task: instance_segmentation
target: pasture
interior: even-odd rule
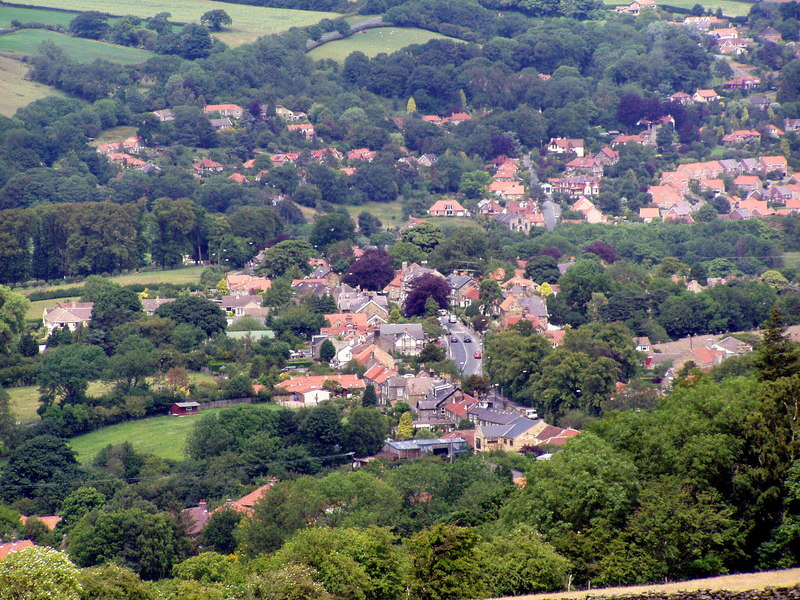
[[[36,0],[37,5],[48,7],[61,8],[84,11],[94,10],[119,16],[132,15],[144,18],[153,16],[161,11],[168,11],[171,15],[171,20],[179,22],[199,22],[201,16],[210,10],[223,9],[229,14],[233,21],[232,25],[214,35],[229,45],[234,46],[253,41],[261,36],[285,31],[293,27],[302,27],[314,24],[325,18],[335,19],[342,15],[336,13],[270,8],[244,5],[208,0],[172,0],[167,4],[159,0],[140,0],[133,2],[126,0]]]
[[[28,67],[20,61],[0,55],[0,114],[6,116],[13,116],[16,111],[34,101],[52,95],[65,97],[63,93],[51,87],[25,79]]]
[[[77,13],[73,12],[50,10],[12,6],[0,5],[0,27],[11,27],[11,20],[17,20],[23,23],[40,23],[48,25],[59,25],[67,27]]]
[[[698,3],[702,5],[706,10],[710,9],[714,11],[721,8],[725,16],[732,17],[747,15],[753,4],[746,2],[734,0],[709,0],[705,1],[691,0],[663,0],[658,3],[664,7],[673,7],[690,10]],[[622,0],[603,0],[607,6],[616,6],[630,3]]]
[[[46,41],[51,42],[64,49],[67,55],[80,62],[91,62],[96,59],[103,59],[122,64],[130,64],[141,63],[155,55],[151,52],[136,48],[115,45],[88,39],[74,37],[46,30],[27,29],[0,36],[0,51],[20,56],[35,54],[42,43]]]
[[[24,421],[38,420],[39,416],[36,411],[39,406],[39,398],[38,386],[37,385],[8,388],[5,389],[9,393],[12,412],[17,420]],[[110,389],[110,385],[103,382],[98,381],[94,382],[90,382],[87,393],[92,396],[101,395]]]
[[[25,316],[26,320],[35,320],[43,318],[43,312],[45,308],[54,308],[57,304],[69,302],[78,301],[79,297],[67,297],[63,298],[34,301],[31,302]]]
[[[800,251],[793,251],[791,252],[784,252],[782,256],[783,266],[790,268],[800,268]]]
[[[407,219],[403,219],[402,203],[399,201],[385,203],[379,202],[369,202],[359,205],[348,205],[346,208],[353,219],[357,220],[359,214],[363,212],[368,212],[380,220],[384,229],[388,228],[397,227],[405,223]]]
[[[359,32],[347,38],[326,43],[310,51],[309,56],[315,60],[326,59],[332,59],[342,63],[352,52],[359,51],[372,58],[380,53],[391,53],[413,44],[423,44],[433,39],[450,39],[456,41],[460,41],[435,32],[414,28],[383,27]]]

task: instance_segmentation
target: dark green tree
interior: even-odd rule
[[[155,311],[156,316],[169,318],[178,323],[184,323],[198,327],[204,331],[208,337],[225,330],[227,323],[224,313],[214,302],[198,296],[182,295],[174,301],[162,305]]]
[[[785,327],[783,317],[778,308],[774,306],[765,324],[764,333],[757,352],[756,365],[758,376],[761,381],[774,381],[780,378],[790,376],[797,373],[800,366],[800,355],[795,344],[789,340],[785,333]]]
[[[228,25],[232,24],[232,19],[225,10],[219,9],[208,11],[201,16],[200,22],[212,31],[221,31],[224,25]]]
[[[365,386],[364,394],[363,392],[361,403],[363,407],[368,408],[374,407],[378,405],[378,400],[374,385],[370,383]]]
[[[41,411],[58,399],[62,404],[73,403],[80,403],[84,398],[90,381],[99,377],[105,369],[107,359],[101,348],[85,344],[71,344],[66,346],[60,346],[46,353],[39,364],[37,379],[42,406],[39,410]]]
[[[321,345],[320,350],[320,361],[324,363],[328,363],[334,358],[336,354],[336,350],[332,342],[329,339],[325,339]]]
[[[354,453],[358,457],[372,456],[381,449],[386,439],[388,429],[385,417],[377,409],[364,407],[355,409],[350,413],[342,435],[342,442],[343,450]]]
[[[87,11],[79,14],[69,23],[69,30],[74,36],[98,40],[109,30],[109,26],[107,22],[108,16],[96,11]]]
[[[455,600],[461,598],[479,597],[482,592],[481,572],[479,559],[476,550],[482,538],[471,529],[446,525],[436,525],[431,528],[420,532],[409,539],[406,545],[411,561],[409,592],[411,598],[415,600]]]

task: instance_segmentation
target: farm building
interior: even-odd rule
[[[199,412],[199,403],[191,401],[187,402],[178,402],[173,404],[170,409],[170,416],[183,416],[195,414]]]

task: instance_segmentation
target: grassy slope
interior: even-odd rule
[[[263,35],[285,31],[292,27],[302,27],[316,23],[325,18],[336,18],[341,15],[333,13],[258,7],[205,0],[171,0],[167,4],[160,0],[138,0],[134,2],[126,0],[36,0],[36,4],[41,6],[82,10],[95,10],[117,15],[135,15],[141,17],[149,17],[163,11],[170,11],[172,20],[183,22],[198,22],[202,14],[211,10],[223,9],[231,16],[233,23],[228,29],[214,35],[231,46],[252,41]]]
[[[25,316],[27,320],[42,319],[43,317],[43,312],[45,308],[53,308],[58,304],[68,302],[77,301],[80,297],[68,297],[64,298],[43,300],[31,302],[28,310]]]
[[[800,251],[796,251],[792,252],[787,252],[783,253],[782,258],[783,262],[786,267],[792,268],[796,268],[800,267]]]
[[[16,110],[36,100],[52,95],[65,96],[63,93],[51,87],[23,79],[27,72],[27,67],[21,62],[8,57],[0,56],[0,115],[13,116]]]
[[[22,30],[0,37],[0,50],[18,55],[29,55],[35,53],[42,42],[49,41],[63,48],[71,58],[83,62],[90,62],[96,59],[100,58],[123,64],[131,64],[143,62],[155,55],[145,50],[115,45],[71,36],[45,30]]]
[[[386,203],[370,202],[355,206],[349,205],[345,207],[355,221],[361,212],[367,212],[378,218],[382,223],[384,228],[396,227],[402,225],[405,221],[402,217],[402,204],[398,201]]]
[[[84,464],[91,461],[99,450],[110,444],[118,444],[129,441],[137,451],[154,454],[163,458],[178,461],[183,459],[187,439],[194,424],[204,415],[227,409],[222,408],[203,411],[198,415],[182,417],[160,416],[118,424],[79,436],[71,440],[70,444],[78,455],[78,460]],[[262,404],[258,406],[266,406],[278,409],[278,404]]]
[[[0,26],[10,26],[12,20],[17,20],[23,23],[35,22],[50,25],[60,25],[67,27],[71,21],[76,15],[75,13],[10,6],[0,5]]]
[[[26,421],[39,419],[39,417],[36,411],[39,405],[39,399],[38,386],[33,385],[5,389],[9,394],[11,401],[12,410],[17,420]],[[107,384],[99,381],[89,383],[88,394],[94,396],[105,393],[111,387]]]
[[[359,50],[368,56],[374,56],[382,52],[391,53],[412,44],[422,44],[432,39],[455,39],[422,29],[387,27],[367,30],[344,39],[328,43],[312,50],[309,54],[315,60],[329,58],[341,62],[351,53]]]

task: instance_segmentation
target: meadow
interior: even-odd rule
[[[384,203],[380,202],[369,202],[359,205],[348,205],[346,208],[353,219],[357,220],[359,214],[363,212],[368,212],[377,218],[382,222],[383,228],[388,228],[397,227],[407,222],[403,217],[402,203],[398,201]]]
[[[67,27],[77,13],[73,12],[20,7],[14,6],[0,5],[0,27],[10,27],[12,20],[17,20],[23,23],[40,23],[48,25],[59,25]]]
[[[433,39],[453,39],[438,33],[416,28],[383,27],[358,32],[347,38],[323,44],[309,52],[309,56],[316,60],[325,59],[332,59],[342,63],[350,53],[360,51],[371,58],[382,52],[391,53],[413,44],[423,44]]]
[[[790,268],[800,268],[800,251],[794,251],[792,252],[787,252],[783,253],[782,258],[783,263],[785,267]]]
[[[179,417],[161,416],[122,423],[101,429],[73,438],[69,442],[82,464],[90,463],[100,450],[110,444],[114,445],[129,441],[136,451],[153,454],[167,460],[180,461],[185,458],[186,441],[195,423],[204,415],[229,409],[220,408],[201,411],[198,415]],[[261,408],[266,406],[278,409],[278,404],[260,404]]]
[[[88,39],[72,37],[68,35],[41,29],[27,29],[0,36],[0,51],[20,56],[35,54],[42,42],[49,41],[64,49],[71,58],[81,62],[90,62],[96,59],[103,59],[122,64],[132,64],[144,62],[155,55],[151,52],[141,49],[115,45]]]
[[[52,95],[64,97],[63,93],[51,87],[25,79],[28,67],[20,61],[0,55],[0,115],[13,116],[16,110],[36,100]]]
[[[17,420],[24,421],[38,420],[40,415],[36,412],[39,406],[39,398],[38,385],[27,386],[8,388],[6,390],[9,394],[12,412]],[[100,381],[90,382],[87,392],[90,395],[95,396],[103,394],[110,388],[109,384]]]
[[[135,2],[125,0],[36,0],[36,4],[41,6],[85,11],[94,10],[119,16],[132,15],[144,18],[152,16],[160,12],[167,11],[171,14],[171,20],[179,22],[199,22],[201,16],[210,10],[223,9],[231,16],[233,23],[223,31],[213,34],[229,45],[234,46],[253,41],[261,36],[284,31],[294,27],[302,27],[314,24],[325,18],[335,19],[342,15],[335,13],[269,8],[203,0],[171,0],[166,4],[161,0],[139,0]]]
[[[714,11],[721,7],[724,15],[729,17],[744,16],[748,14],[753,4],[748,2],[733,0],[709,0],[705,1],[701,0],[664,0],[659,2],[660,5],[666,7],[673,7],[690,10],[699,2],[706,10],[710,9]],[[604,0],[605,4],[609,6],[614,6],[630,3],[619,0]]]

